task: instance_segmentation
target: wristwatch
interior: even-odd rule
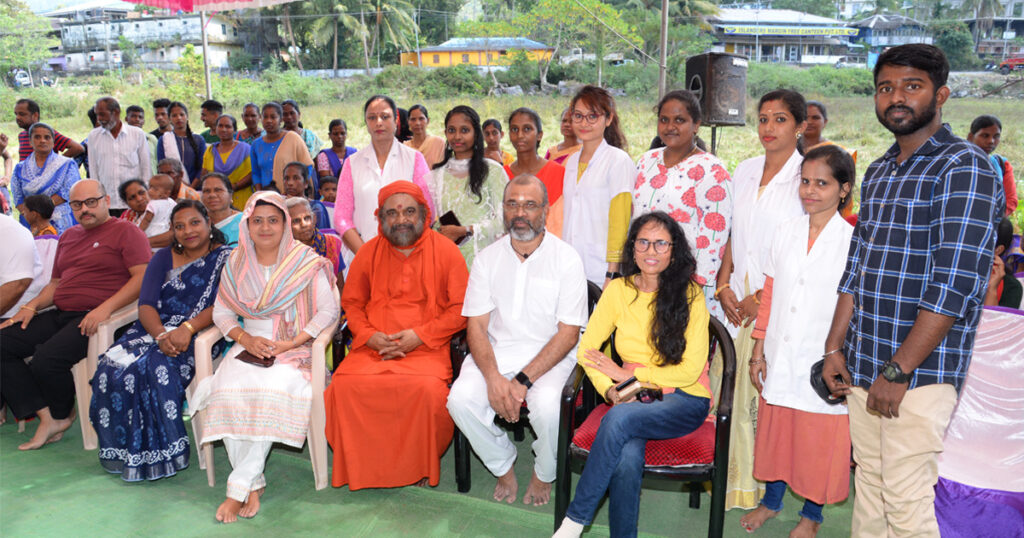
[[[515,380],[524,386],[528,389],[532,388],[533,384],[527,375],[521,371],[514,376]]]
[[[605,278],[610,279],[614,279],[622,277],[622,274],[619,272],[606,272]]]
[[[893,383],[908,383],[911,379],[911,375],[903,372],[899,364],[891,360],[883,365],[881,373],[886,380]]]

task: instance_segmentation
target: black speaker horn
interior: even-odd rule
[[[686,88],[695,94],[700,102],[704,125],[717,126],[745,126],[746,80],[748,59],[741,55],[714,52],[692,56],[686,60]]]

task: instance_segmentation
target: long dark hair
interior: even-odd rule
[[[696,298],[692,281],[696,268],[696,260],[679,225],[664,212],[656,211],[638,216],[631,224],[622,254],[621,269],[626,285],[636,290],[632,276],[641,273],[634,256],[634,244],[641,229],[649,223],[656,223],[668,231],[672,244],[669,265],[658,275],[658,289],[655,295],[653,318],[651,325],[650,341],[658,352],[660,365],[676,365],[681,362],[686,345],[685,333],[689,320],[690,305]]]
[[[205,221],[210,228],[211,232],[210,237],[210,248],[211,252],[214,244],[226,245],[230,243],[224,233],[218,228],[212,224],[207,209],[201,202],[196,200],[187,199],[178,202],[172,210],[170,217],[171,227],[173,231],[173,223],[175,215],[182,210],[190,208],[196,210]],[[174,237],[172,231],[172,250],[181,255],[184,251],[184,246]]]
[[[199,152],[197,144],[189,123],[186,118],[186,137],[193,151],[193,165],[196,170],[202,170],[202,163],[203,155]],[[188,115],[188,108],[184,103],[176,101],[170,104],[167,109],[168,117],[169,119],[172,108],[181,108],[185,113],[187,119]]]
[[[479,116],[473,108],[465,105],[458,105],[450,110],[445,117],[444,123],[446,131],[449,120],[456,114],[462,114],[470,121],[474,132],[473,152],[470,159],[468,183],[470,190],[477,198],[477,203],[482,201],[481,187],[489,172],[488,166],[484,157],[484,138]],[[433,166],[434,170],[445,166],[454,155],[454,150],[446,142],[443,160]]]
[[[582,102],[597,111],[603,112],[605,116],[611,118],[611,122],[604,130],[604,139],[608,144],[627,152],[627,143],[626,138],[620,127],[619,117],[616,111],[614,99],[608,91],[597,86],[586,85],[577,92],[570,103],[570,114],[578,102]]]
[[[511,127],[511,123],[514,117],[521,114],[527,116],[534,125],[534,127],[538,134],[543,134],[541,119],[537,112],[527,107],[521,107],[514,110],[508,117],[508,123]],[[536,145],[538,150],[541,145],[541,140],[539,137]]]

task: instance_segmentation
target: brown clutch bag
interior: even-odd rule
[[[238,360],[266,368],[272,366],[276,360],[274,356],[264,359],[257,357],[246,350],[243,349],[236,357]]]

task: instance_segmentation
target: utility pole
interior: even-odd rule
[[[658,90],[659,88],[659,100],[663,97],[667,90],[667,69],[668,17],[669,5],[668,0],[662,0],[660,38],[659,75]]]

